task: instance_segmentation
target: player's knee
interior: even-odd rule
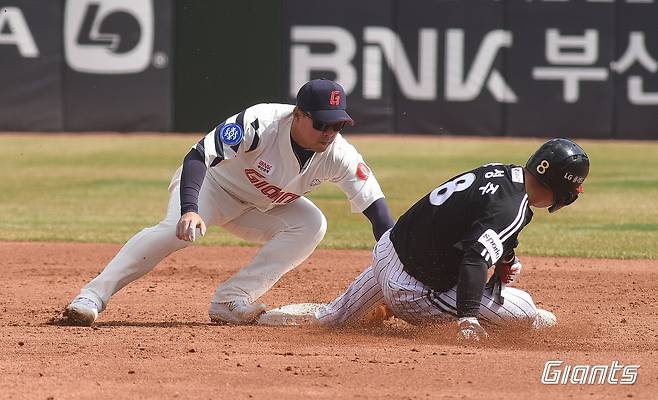
[[[320,243],[324,237],[327,229],[327,221],[324,215],[318,208],[311,204],[306,207],[298,207],[293,218],[289,219],[286,226],[282,229],[287,233],[299,238],[305,242],[313,245],[314,246]]]
[[[520,289],[507,287],[503,293],[505,300],[504,307],[498,312],[503,314],[503,318],[511,322],[513,321],[520,322],[531,322],[535,320],[537,313],[537,309],[530,294]]]
[[[327,228],[327,222],[326,218],[322,213],[318,213],[311,218],[305,226],[305,230],[307,233],[309,238],[315,242],[318,243],[322,241],[325,235]]]

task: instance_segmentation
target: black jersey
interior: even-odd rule
[[[406,272],[433,289],[442,292],[456,285],[462,259],[467,251],[472,250],[481,256],[489,267],[504,255],[513,250],[518,245],[517,236],[521,229],[531,221],[532,213],[528,205],[528,196],[525,189],[523,168],[519,166],[494,163],[485,165],[455,177],[430,192],[402,215],[392,229],[390,238]]]

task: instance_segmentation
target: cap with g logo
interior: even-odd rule
[[[324,124],[332,124],[345,121],[353,125],[354,123],[352,119],[346,111],[346,96],[344,90],[341,85],[333,81],[325,79],[316,79],[308,82],[301,87],[297,95],[297,105],[301,110],[309,113],[316,120]]]

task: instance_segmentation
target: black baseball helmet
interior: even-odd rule
[[[540,182],[552,191],[554,196],[554,204],[548,208],[550,213],[554,212],[574,202],[583,190],[582,185],[589,172],[589,158],[583,149],[571,140],[563,138],[556,138],[546,142],[531,156],[526,165],[526,169]]]

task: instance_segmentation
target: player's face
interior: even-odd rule
[[[328,132],[326,131],[340,132],[347,125],[347,121],[341,121],[331,124],[325,124],[316,120],[314,120],[312,116],[308,113],[302,112],[304,116],[311,119],[313,128],[314,129],[320,132]]]
[[[547,208],[553,205],[555,201],[554,202],[554,197],[553,192],[549,189],[542,186],[540,191],[539,189],[533,199],[533,204],[530,204],[537,208]]]
[[[329,125],[325,125],[315,120],[308,114],[300,110],[298,112],[298,120],[296,132],[293,132],[293,137],[299,145],[307,149],[317,152],[324,152],[333,142],[338,132],[344,128],[347,123],[344,121]]]
[[[538,199],[534,206],[538,208],[547,208],[553,205],[554,203],[554,198],[552,192],[548,191],[548,193],[544,196]]]

